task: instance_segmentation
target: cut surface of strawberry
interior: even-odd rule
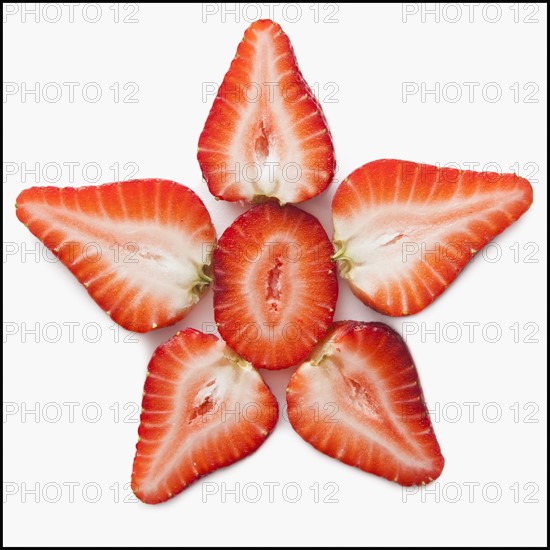
[[[322,226],[315,217],[291,205],[281,207],[274,203],[265,203],[252,208],[240,216],[223,234],[214,253],[214,299],[215,317],[219,332],[228,345],[258,368],[282,369],[299,363],[325,334],[333,319],[338,290],[334,263],[331,259],[332,247]]]
[[[334,323],[324,340],[315,348],[307,361],[301,364],[291,378],[287,390],[288,417],[293,427],[302,438],[324,454],[402,485],[416,485],[428,483],[441,475],[444,461],[428,415],[415,366],[405,343],[397,333],[385,324],[345,321]]]
[[[154,504],[165,501],[183,490],[196,479],[239,460],[254,452],[264,441],[274,428],[278,415],[278,403],[256,369],[232,351],[219,338],[191,329],[186,329],[158,347],[151,358],[145,383],[136,454],[134,459],[131,486],[137,497],[145,503]]]
[[[335,171],[335,155],[330,132],[320,105],[301,74],[291,43],[279,24],[269,20],[259,20],[250,25],[238,47],[236,55],[219,89],[199,140],[198,159],[204,177],[212,194],[218,198],[230,201],[243,200],[260,203],[267,197],[277,199],[281,204],[302,202],[319,194],[329,185]]]
[[[521,216],[532,204],[532,187],[527,180],[512,174],[466,171],[396,160],[379,160],[366,164],[350,174],[337,189],[332,204],[335,256],[341,276],[347,279],[356,296],[375,310],[391,316],[399,316],[417,313],[433,302],[448,286],[478,251]]]
[[[215,231],[206,208],[198,196],[186,187],[171,181],[158,179],[143,179],[76,188],[34,187],[21,192],[16,201],[17,217],[47,248],[51,250],[85,287],[92,298],[116,322],[128,330],[142,332],[173,324],[183,318],[189,309],[196,303],[211,280],[209,275],[212,252],[216,241]]]

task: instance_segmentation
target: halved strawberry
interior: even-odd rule
[[[334,241],[340,274],[347,279],[355,295],[372,308],[387,315],[400,316],[419,312],[434,301],[458,275],[475,253],[520,217],[532,204],[532,188],[528,181],[513,174],[480,173],[432,166],[397,160],[379,160],[364,165],[345,179],[336,191],[332,205]]]
[[[16,206],[18,219],[60,259],[86,288],[90,295],[115,321],[128,330],[142,332],[172,324],[183,318],[189,309],[196,303],[211,280],[208,273],[216,237],[208,212],[199,197],[188,188],[171,181],[158,179],[145,179],[76,188],[37,187],[24,190],[17,198]]]
[[[330,133],[320,105],[301,74],[290,41],[279,25],[269,20],[259,20],[250,25],[238,47],[236,55],[219,89],[199,140],[198,159],[204,177],[212,194],[221,199],[232,201],[244,200],[260,202],[266,197],[276,198],[281,204],[301,202],[311,198],[322,192],[332,180],[335,167],[335,157]]]
[[[156,349],[149,364],[144,390],[138,440],[132,475],[132,489],[139,499],[148,504],[160,503],[179,493],[195,480],[219,468],[230,465],[255,451],[264,441],[274,428],[278,415],[277,401],[256,370],[213,335],[209,335],[187,328]]]
[[[334,324],[324,340],[316,347],[307,361],[300,365],[290,380],[287,390],[288,416],[293,427],[301,437],[320,451],[345,463],[404,485],[425,484],[437,478],[442,472],[444,461],[428,415],[415,366],[405,343],[397,333],[385,324],[347,321]]]
[[[254,207],[243,214],[223,233],[214,255],[214,299],[215,317],[220,334],[231,347],[258,368],[281,369],[294,365],[303,360],[322,337],[332,322],[338,290],[334,265],[330,258],[332,247],[322,226],[314,216],[290,205],[281,207],[274,203],[266,203]]]

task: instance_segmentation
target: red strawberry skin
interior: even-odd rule
[[[398,316],[414,314],[428,306],[448,287],[477,252],[526,212],[532,203],[533,191],[529,181],[516,175],[456,170],[398,160],[379,160],[364,165],[350,174],[337,189],[332,204],[335,250],[340,274],[347,279],[355,295],[367,305],[384,314]]]
[[[334,175],[335,157],[330,131],[320,105],[301,74],[290,40],[278,24],[268,20],[259,20],[250,25],[238,47],[236,55],[219,89],[199,140],[198,149],[198,161],[211,193],[218,198],[230,201],[246,200],[252,202],[261,202],[267,197],[276,198],[281,204],[302,202],[319,194],[328,186]]]
[[[151,358],[145,383],[140,424],[132,475],[132,490],[142,502],[150,504],[160,503],[179,493],[198,478],[240,460],[255,451],[273,430],[278,416],[278,403],[256,370],[233,352],[219,339],[192,329],[186,329],[158,347]]]
[[[350,465],[406,486],[424,484],[436,479],[442,472],[444,461],[428,415],[415,366],[406,345],[399,335],[385,324],[346,321],[333,324],[325,338],[313,351],[308,361],[299,366],[290,381],[287,390],[288,417],[293,427],[302,438],[323,453]]]
[[[274,203],[266,203],[254,207],[240,216],[223,234],[214,255],[214,298],[215,318],[220,334],[227,344],[256,367],[276,370],[289,367],[302,361],[326,332],[332,321],[338,293],[337,278],[331,257],[332,247],[322,226],[315,217],[291,205],[281,207]]]
[[[180,320],[199,299],[211,279],[207,275],[216,238],[215,231],[206,208],[198,196],[186,187],[171,181],[158,179],[143,179],[76,188],[32,187],[21,192],[16,201],[16,216],[47,248],[51,250],[85,287],[92,298],[117,323],[131,331],[144,332],[172,324]]]

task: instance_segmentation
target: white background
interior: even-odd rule
[[[94,161],[103,169],[99,183],[113,181],[112,164],[132,162],[140,167],[135,177],[170,178],[193,188],[207,205],[219,234],[247,207],[214,201],[202,179],[196,159],[197,141],[214,96],[203,97],[203,83],[220,82],[257,7],[239,8],[239,20],[212,5],[141,5],[135,15],[130,6],[120,6],[120,23],[106,3],[98,22],[95,9],[75,6],[72,24],[66,7],[57,23],[57,9],[22,19],[22,7],[4,23],[4,83],[59,83],[65,93],[57,102],[18,93],[4,98],[4,187],[4,313],[11,334],[4,333],[4,408],[4,435],[4,543],[8,545],[462,545],[545,545],[546,473],[546,144],[546,7],[477,6],[471,17],[466,7],[439,7],[439,21],[419,4],[377,6],[321,5],[317,13],[304,3],[298,15],[295,5],[261,6],[265,18],[271,8],[293,43],[304,77],[317,89],[333,135],[339,167],[338,180],[362,164],[382,157],[443,164],[496,163],[506,172],[516,163],[521,175],[532,175],[535,202],[524,218],[497,238],[489,259],[480,254],[435,304],[411,319],[384,318],[360,303],[341,280],[336,319],[382,320],[401,332],[420,331],[408,337],[447,466],[430,493],[405,494],[401,487],[327,458],[302,441],[283,418],[257,454],[207,477],[164,505],[148,506],[134,501],[128,488],[138,428],[132,404],[140,402],[146,364],[155,347],[185,326],[200,329],[213,320],[212,292],[177,326],[133,337],[138,342],[123,342],[125,331],[115,332],[112,323],[62,265],[34,257],[36,239],[17,220],[13,205],[20,190],[45,181],[43,175],[22,177],[22,165],[77,162],[73,186],[90,183],[81,166]],[[301,206],[318,217],[331,235],[330,204],[337,185],[335,181],[325,193]],[[282,404],[290,370],[262,373]],[[439,81],[441,96],[402,95],[403,83],[432,88]],[[104,94],[96,104],[82,98],[82,87],[96,81]],[[122,89],[127,82],[138,83],[137,104],[122,101],[133,88]],[[79,82],[71,103],[64,82]],[[445,83],[458,82],[464,97],[453,104],[457,88]],[[109,87],[118,81],[121,93],[117,103]],[[470,102],[465,82],[478,82]],[[466,323],[479,323],[470,343]],[[70,185],[67,169],[54,184]],[[239,502],[221,489],[239,488]],[[39,403],[38,416],[20,414]],[[39,335],[20,333],[38,323]],[[66,402],[77,403],[72,423]],[[338,489],[330,503],[327,482]],[[309,487],[320,484],[320,503]],[[270,503],[269,482],[278,483]],[[66,322],[76,322],[72,340]],[[422,328],[436,330],[439,335],[421,334]],[[474,402],[471,423],[466,402]],[[303,493],[294,504],[296,483]],[[23,494],[25,489],[38,488],[39,494]],[[205,488],[219,492],[206,498]],[[455,343],[457,326],[464,332]],[[492,101],[499,88],[503,97]]]

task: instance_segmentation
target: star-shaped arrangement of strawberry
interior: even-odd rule
[[[334,178],[335,156],[330,132],[320,105],[301,74],[290,41],[278,24],[262,19],[250,25],[223,80],[199,140],[198,160],[209,191],[219,199],[254,203],[217,239],[206,206],[192,190],[169,180],[147,179],[76,188],[34,187],[21,192],[16,203],[18,219],[64,263],[112,319],[130,331],[145,332],[181,321],[213,281],[215,317],[221,339],[189,328],[158,347],[148,365],[131,488],[142,502],[154,504],[170,499],[200,477],[243,458],[258,449],[272,431],[278,418],[278,403],[257,369],[281,369],[299,365],[287,387],[289,421],[300,436],[320,451],[343,462],[406,486],[429,483],[440,475],[445,463],[430,421],[413,358],[400,336],[385,324],[333,320],[338,291],[337,272],[348,281],[355,295],[365,304],[386,315],[399,316],[420,312],[439,296],[480,249],[525,213],[533,201],[530,182],[515,175],[461,171],[397,160],[375,160],[355,170],[338,187],[332,205],[334,232],[332,243],[316,218],[293,205],[322,193]],[[88,257],[86,245],[92,241],[103,250],[132,243],[135,261],[115,262],[112,254]],[[315,412],[336,404],[329,423]]]

